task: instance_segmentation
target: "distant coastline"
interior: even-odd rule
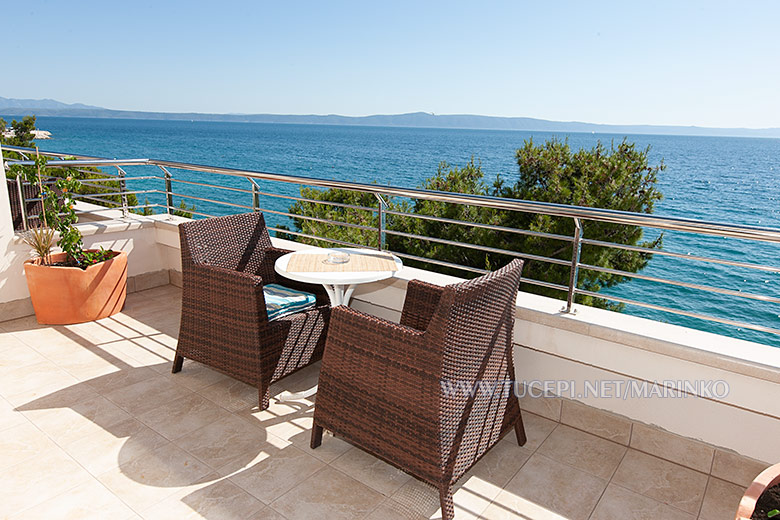
[[[522,117],[504,117],[463,114],[457,115],[438,115],[422,112],[391,115],[352,116],[330,115],[233,114],[177,113],[114,110],[78,104],[69,105],[52,100],[25,100],[0,98],[0,117],[19,117],[33,114],[39,116],[163,120],[172,120],[224,122],[271,123],[336,125],[467,129],[597,133],[616,134],[635,134],[780,138],[780,128],[753,129],[741,128],[717,128],[690,126],[635,125],[614,125],[577,122],[554,121]]]

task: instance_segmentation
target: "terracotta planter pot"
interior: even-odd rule
[[[37,319],[40,324],[73,324],[96,320],[115,314],[122,309],[126,296],[127,274],[127,252],[120,252],[107,261],[90,266],[85,270],[75,267],[61,267],[40,265],[40,259],[28,260],[24,266],[28,286]],[[53,262],[65,261],[65,253],[57,253],[51,256]]]
[[[735,520],[749,520],[753,514],[758,500],[764,491],[780,483],[780,462],[768,468],[758,475],[756,478],[746,490],[742,499],[741,499]]]

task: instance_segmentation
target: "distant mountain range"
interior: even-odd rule
[[[780,128],[749,129],[745,128],[718,128],[690,126],[633,125],[613,125],[578,122],[564,122],[522,117],[501,117],[474,115],[435,115],[431,113],[420,112],[392,115],[351,116],[331,115],[228,114],[146,112],[138,111],[112,110],[78,103],[67,104],[52,100],[12,99],[0,97],[0,115],[15,117],[33,114],[39,116],[171,120],[230,122],[318,124],[369,126],[451,128],[598,133],[615,134],[643,134],[711,136],[758,137],[780,138]]]
[[[50,99],[16,99],[0,97],[0,110],[13,110],[18,109],[23,110],[36,109],[59,110],[102,109],[96,106],[87,105],[79,103],[69,104]]]

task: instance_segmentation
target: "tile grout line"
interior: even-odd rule
[[[310,475],[304,479],[298,482],[275,498],[266,503],[264,500],[254,495],[252,491],[243,486],[238,482],[232,480],[232,478],[247,468],[243,468],[233,473],[220,478],[223,480],[229,480],[234,485],[259,501],[264,504],[264,507],[271,508],[271,503],[294,489],[300,484],[319,473],[328,467],[328,465],[319,459],[315,459],[319,462],[323,464],[323,466],[316,470]],[[291,444],[289,447],[300,449]],[[220,470],[215,470],[216,474],[220,474]],[[220,469],[224,469],[227,465],[221,467]]]
[[[145,518],[143,512],[148,511],[155,506],[170,498],[177,493],[178,488],[191,486],[190,484],[176,488],[171,488],[172,490],[168,495],[157,501],[146,505],[140,510],[128,503],[124,500],[112,490],[103,484],[99,479],[100,476],[104,476],[113,471],[127,465],[139,460],[140,456],[108,470],[93,478],[106,487],[112,494],[141,518]],[[166,443],[150,451],[154,452],[165,448],[167,449],[173,446],[182,451],[211,470],[201,477],[199,477],[196,481],[208,475],[212,472],[217,472],[214,468],[191,453],[175,444],[171,440]],[[214,483],[221,481],[221,479],[217,479]],[[133,415],[133,419],[137,420]]]
[[[713,477],[712,476],[708,476],[708,478],[707,482],[705,486],[704,492],[702,496],[702,500],[697,511],[696,518],[698,519],[701,515],[703,508],[704,503],[706,499],[707,493],[710,487],[711,482]]]
[[[598,499],[595,505],[588,518],[591,519],[596,510],[601,502],[609,486],[613,484],[613,479],[619,468],[623,462],[628,452],[631,448],[628,446],[622,445],[626,447],[626,448],[619,462],[615,467],[615,468],[607,481],[607,484]],[[629,444],[631,439],[631,433],[630,431],[629,440]]]
[[[530,452],[530,454],[526,460],[520,465],[516,471],[512,473],[511,477],[507,480],[506,484],[500,488],[500,491],[496,494],[495,498],[489,501],[487,505],[480,513],[478,517],[481,519],[483,514],[490,506],[494,504],[499,495],[505,490],[505,486],[509,484],[525,466],[531,458],[536,452],[536,450],[525,450]],[[520,446],[520,448],[525,449],[524,446]],[[541,446],[541,442],[537,448],[537,449]],[[508,435],[512,435],[511,431]],[[551,431],[548,437],[553,432]]]
[[[372,491],[382,495],[382,493],[380,493],[347,474],[340,470],[325,463],[324,466],[311,475],[300,482],[273,500],[267,506],[279,514],[283,514],[273,507],[273,504],[292,492],[310,480],[316,477],[327,469],[331,469],[339,473],[343,476]]]
[[[645,498],[649,499],[653,501],[667,506],[675,510],[694,517],[694,520],[697,515],[684,510],[674,505],[652,497],[650,497],[644,494],[626,487],[626,486],[619,484],[621,483],[611,482],[611,484],[631,493],[633,493]]]
[[[99,484],[104,485],[100,481],[77,460],[73,457],[53,438],[46,432],[39,428],[39,427],[23,414],[23,415],[27,421],[50,441],[52,442],[59,452],[78,466],[88,475],[90,479],[97,481]],[[85,481],[74,485],[61,493],[48,498],[23,509],[13,513],[14,516],[29,510],[48,501],[59,497],[88,482],[86,479]],[[27,464],[28,460],[23,461],[3,471],[8,471],[13,468],[22,464]],[[108,491],[124,504],[130,507],[109,489]],[[134,512],[136,510],[129,508]]]

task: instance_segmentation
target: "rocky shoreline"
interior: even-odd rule
[[[51,139],[51,132],[43,130],[32,130],[31,132],[33,135],[33,139],[40,140]],[[6,130],[3,134],[3,138],[11,138],[15,136],[14,130]]]

